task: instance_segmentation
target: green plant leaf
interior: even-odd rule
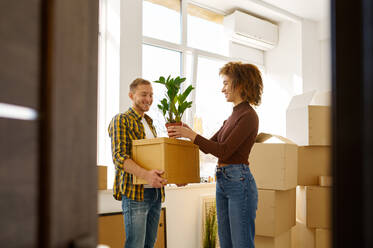
[[[178,114],[180,115],[180,119],[181,118],[186,109],[191,107],[192,106],[192,102],[183,102],[182,104],[178,106]]]
[[[203,243],[203,247],[206,248],[215,248],[216,246],[217,232],[217,226],[216,207],[216,203],[214,203],[213,206],[209,207],[206,211],[205,220],[204,232]]]
[[[163,112],[164,110],[163,106],[159,104],[157,105],[159,109]]]
[[[189,85],[185,91],[181,94],[178,100],[179,100],[179,104],[184,102],[188,96],[194,88],[192,85]]]
[[[161,102],[161,103],[163,107],[162,109],[164,117],[166,114],[168,110],[169,112],[169,103],[168,105],[167,100],[165,97]]]
[[[179,92],[181,88],[181,83],[185,82],[186,78],[178,76],[173,79],[170,74],[166,79],[161,76],[158,80],[153,82],[164,84],[166,88],[165,98],[161,101],[158,107],[162,112],[168,122],[180,121],[185,109],[191,107],[191,103],[185,101],[190,93],[194,88],[190,86],[180,95]]]
[[[165,78],[162,76],[160,76],[160,78],[158,80],[154,81],[156,83],[165,84]]]

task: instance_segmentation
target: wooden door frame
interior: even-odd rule
[[[332,62],[333,148],[333,174],[335,179],[333,193],[333,237],[334,247],[373,247],[373,132],[373,22],[373,5],[371,0],[364,0],[350,1],[344,0],[331,0]]]
[[[40,212],[39,241],[40,247],[78,247],[82,245],[95,246],[97,242],[97,171],[96,167],[97,145],[97,97],[98,33],[98,0],[42,0],[42,43],[40,115]]]

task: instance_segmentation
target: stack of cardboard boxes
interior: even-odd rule
[[[251,171],[256,181],[258,189],[258,207],[256,221],[256,231],[255,244],[257,248],[289,248],[291,245],[291,229],[296,223],[296,196],[297,174],[297,146],[289,140],[279,136],[274,137],[278,139],[278,143],[263,143],[274,135],[262,133],[258,135],[256,142],[253,147],[249,159]]]
[[[331,247],[331,197],[332,185],[331,178],[332,172],[331,167],[330,110],[330,106],[325,106],[328,102],[322,99],[326,96],[312,92],[301,95],[295,96],[290,103],[287,111],[286,124],[287,137],[295,142],[298,146],[298,184],[296,192],[296,225],[292,230],[292,248],[327,248]]]
[[[257,248],[331,248],[331,192],[332,188],[330,121],[329,93],[322,93],[310,92],[305,94],[293,97],[286,114],[286,126],[287,138],[263,133],[259,134],[251,152],[249,160],[251,171],[257,183],[259,197],[256,224],[256,233],[255,242]],[[276,138],[278,143],[268,143],[269,138]]]

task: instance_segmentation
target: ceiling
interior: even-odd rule
[[[319,21],[329,17],[330,4],[330,0],[262,0],[267,3],[268,3],[277,7],[288,11],[302,18],[309,19],[316,21]]]
[[[202,7],[207,7],[221,13],[228,14],[232,13],[235,8],[271,21],[280,22],[286,20],[298,21],[302,19],[309,19],[315,21],[321,21],[329,17],[330,4],[330,0],[191,0],[191,2],[198,4]]]

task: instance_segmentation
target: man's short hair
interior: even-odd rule
[[[130,91],[134,93],[139,85],[150,85],[151,83],[149,81],[142,78],[136,78],[130,85]]]

